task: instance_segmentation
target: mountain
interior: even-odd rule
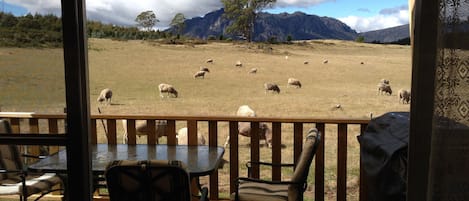
[[[365,42],[386,43],[391,43],[402,40],[408,38],[410,33],[409,30],[409,25],[407,24],[408,25],[403,25],[384,29],[372,31],[367,32],[359,33],[359,35],[364,37]]]
[[[296,12],[291,14],[286,13],[274,14],[260,12],[254,26],[254,30],[253,41],[265,41],[270,40],[285,41],[289,35],[293,40],[326,39],[354,40],[358,37],[358,33],[342,22],[336,19],[327,17],[320,17],[315,15],[311,15],[300,12]],[[230,22],[222,16],[224,12],[223,8],[209,13],[202,17],[198,17],[186,20],[183,35],[199,38],[206,39],[210,37],[219,37],[220,35],[224,35],[224,37],[235,37],[224,34],[224,31],[228,26]],[[167,32],[173,32],[172,28],[167,30]]]

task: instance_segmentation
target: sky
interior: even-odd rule
[[[364,32],[408,24],[409,20],[408,7],[408,1],[400,0],[277,0],[273,6],[265,9],[262,11],[272,13],[293,13],[297,11],[312,15],[323,16],[335,18],[341,21],[349,26],[357,32]],[[156,29],[164,30],[168,27],[173,17],[178,13],[182,13],[188,19],[195,17],[200,17],[212,11],[222,8],[223,6],[220,0],[135,0],[131,1],[127,0],[86,0],[87,18],[93,20],[124,26],[136,26],[135,18],[139,13],[149,10],[153,11],[159,21],[156,25]],[[24,15],[28,13],[51,14],[60,15],[60,0],[0,0],[0,7],[1,11],[11,13],[17,16]]]

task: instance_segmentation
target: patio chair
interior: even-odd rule
[[[0,195],[19,195],[21,201],[26,201],[28,197],[34,194],[41,194],[34,200],[38,200],[50,192],[62,190],[61,188],[53,189],[53,187],[62,183],[62,179],[54,173],[43,173],[45,174],[27,172],[27,169],[23,163],[22,155],[20,155],[20,151],[16,145],[0,145]],[[11,133],[11,128],[8,121],[0,119],[0,134],[7,134]]]
[[[189,173],[187,172],[183,163],[179,161],[157,160],[144,160],[140,161],[118,160],[110,163],[107,168],[105,174],[106,180],[111,201],[190,201],[193,196],[191,196],[191,189]],[[205,187],[201,189],[200,200],[207,200],[208,189]]]
[[[231,200],[242,201],[255,201],[259,200],[276,201],[303,201],[303,194],[307,186],[307,180],[308,174],[313,158],[320,143],[321,137],[320,132],[315,128],[309,130],[305,140],[301,154],[291,179],[288,181],[273,181],[258,179],[247,177],[240,177],[236,179],[235,184],[236,186],[235,191],[231,196]],[[286,167],[294,167],[294,164],[275,164],[264,162],[249,162],[245,165],[248,167],[248,177],[250,174],[250,168],[252,164]]]

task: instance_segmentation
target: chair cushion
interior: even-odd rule
[[[27,196],[38,193],[46,192],[50,191],[52,187],[61,183],[63,181],[56,174],[52,173],[47,173],[39,175],[29,175],[26,179]],[[5,180],[2,180],[0,184],[0,195],[11,195],[15,194],[22,195],[22,185],[21,180],[18,175],[17,177],[13,177]]]
[[[238,191],[239,201],[250,201],[254,200],[259,201],[265,200],[266,201],[284,201],[288,200],[288,186],[290,185],[284,184],[271,184],[254,182],[244,181],[240,181]],[[230,199],[235,200],[234,198],[235,194],[233,193]]]

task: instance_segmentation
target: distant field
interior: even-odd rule
[[[201,45],[166,45],[141,41],[118,41],[90,39],[89,44],[90,109],[92,114],[98,114],[98,106],[104,114],[204,115],[234,115],[239,106],[245,104],[250,105],[260,117],[368,118],[372,114],[377,116],[390,111],[409,111],[409,105],[400,104],[396,93],[401,88],[410,89],[411,79],[411,50],[409,46],[381,45],[329,40],[307,41],[291,45],[212,43]],[[34,49],[0,48],[0,106],[2,111],[31,111],[53,113],[62,112],[65,105],[64,86],[63,57],[61,49]],[[349,139],[350,181],[352,201],[356,198],[358,147],[355,136],[359,131],[354,127]],[[169,83],[176,87],[179,92],[179,98],[160,98],[157,89],[158,83]],[[334,161],[335,148],[326,149],[326,181],[334,178]],[[111,88],[114,93],[111,106],[100,105],[95,101],[102,88]],[[381,78],[389,79],[394,93],[390,96],[378,94],[376,85]],[[281,88],[280,94],[265,93],[262,85],[266,82],[276,82]],[[302,81],[302,89],[287,88],[287,80],[290,76]],[[204,79],[194,79],[193,75],[202,66],[208,67],[210,71]],[[326,188],[326,200],[333,200],[334,182],[328,182]],[[226,126],[220,126],[220,145],[227,134]],[[335,140],[333,136],[328,138],[326,147],[334,147]],[[257,74],[247,74],[251,68],[258,68]],[[243,67],[234,67],[238,60],[243,63]],[[219,173],[228,174],[229,169],[225,168]],[[213,65],[205,62],[210,58],[214,60]],[[289,131],[290,127],[285,125],[282,130]],[[247,139],[240,139],[240,144],[245,144]],[[243,161],[248,155],[239,155]],[[263,148],[263,154],[270,152]],[[323,60],[328,60],[328,64],[323,64]]]

